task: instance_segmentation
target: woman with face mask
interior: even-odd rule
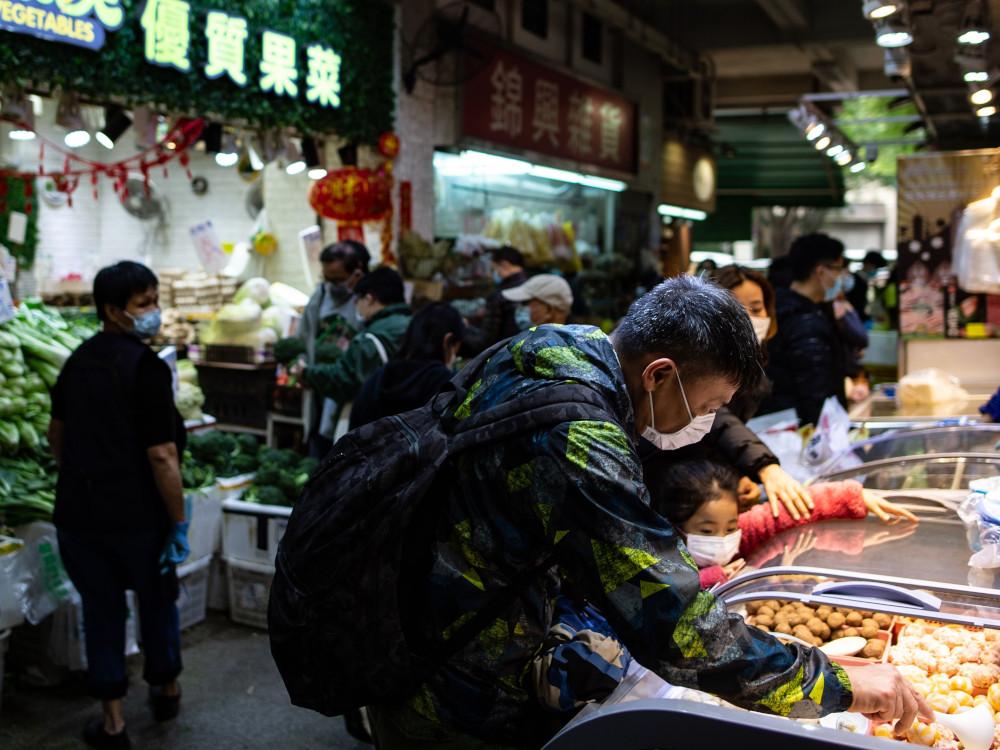
[[[381,418],[401,413],[424,406],[454,375],[453,368],[462,341],[465,328],[461,315],[449,303],[437,302],[427,306],[412,318],[400,345],[398,355],[367,378],[354,402],[350,419],[350,430]]]
[[[59,467],[54,518],[62,561],[82,600],[90,691],[103,705],[103,716],[87,725],[83,736],[90,747],[128,748],[123,709],[128,679],[122,643],[126,617],[125,589],[136,591],[145,663],[144,677],[150,686],[150,703],[156,720],[170,720],[179,712],[180,690],[177,680],[181,667],[176,568],[189,554],[186,517],[179,462],[187,440],[184,425],[174,405],[171,371],[145,343],[160,330],[157,276],[141,264],[125,261],[101,270],[94,279],[94,303],[104,328],[71,354],[53,390],[49,442]]]

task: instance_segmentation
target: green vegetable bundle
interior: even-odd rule
[[[35,521],[51,521],[55,498],[56,468],[51,458],[39,460],[29,459],[0,458],[0,526],[16,526]]]
[[[257,471],[259,443],[256,437],[246,434],[234,435],[214,430],[190,435],[182,466],[182,480],[186,489],[195,489],[212,484],[217,477],[230,477]]]
[[[262,447],[259,454],[260,465],[253,484],[244,495],[243,501],[272,505],[289,506],[294,504],[309,478],[318,466],[318,460],[311,458],[304,458],[290,450],[275,450]]]

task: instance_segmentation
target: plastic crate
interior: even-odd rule
[[[178,609],[180,629],[187,629],[205,620],[207,604],[209,581],[209,568],[213,557],[209,555],[181,566],[177,570],[179,586],[179,594],[176,604]]]
[[[269,593],[274,574],[274,567],[270,565],[256,564],[234,559],[226,559],[229,596],[229,610],[230,618],[233,622],[267,630],[267,617]]]
[[[222,503],[223,513],[223,552],[226,559],[273,566],[276,558],[278,544],[284,534],[292,509],[291,507],[249,503],[237,500],[227,500]]]
[[[197,364],[200,386],[205,396],[203,411],[214,416],[220,424],[234,425],[262,430],[266,428],[276,369],[275,365],[218,364],[202,361]]]
[[[200,560],[216,553],[221,545],[222,511],[222,494],[216,484],[212,486],[192,491],[185,492],[186,515],[190,522],[188,536],[191,560]]]

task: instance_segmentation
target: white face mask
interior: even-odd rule
[[[771,319],[770,317],[751,317],[752,326],[759,342],[763,343],[770,329]]]
[[[723,537],[691,534],[687,535],[686,545],[696,563],[701,567],[705,567],[713,565],[725,565],[735,558],[739,552],[741,540],[741,530],[738,530]]]
[[[715,414],[708,414],[696,417],[691,412],[679,374],[677,380],[690,421],[685,427],[675,433],[663,433],[655,430],[655,416],[652,392],[648,392],[650,412],[650,425],[644,429],[642,436],[647,440],[655,445],[661,450],[667,451],[674,450],[699,442],[711,429],[715,420]]]

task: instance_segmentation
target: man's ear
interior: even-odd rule
[[[642,374],[642,385],[644,390],[649,391],[655,390],[668,380],[676,371],[676,364],[671,358],[657,358],[648,363]]]

